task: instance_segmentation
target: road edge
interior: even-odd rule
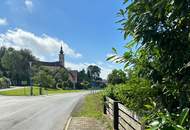
[[[68,120],[64,129],[64,130],[68,130],[70,124],[72,119],[71,115]]]

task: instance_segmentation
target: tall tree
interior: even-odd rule
[[[1,65],[2,69],[5,74],[4,75],[11,79],[15,85],[19,85],[20,84],[22,80],[28,81],[29,79],[29,70],[30,72],[29,65],[29,61],[34,61],[35,59],[34,55],[33,57],[30,51],[25,49],[24,50],[16,51],[15,49],[11,48],[6,49],[2,48],[3,51],[0,51],[1,52],[0,55],[2,56],[1,61]]]
[[[87,74],[84,69],[78,72],[78,82],[89,81],[89,78]]]
[[[100,76],[101,70],[102,69],[95,65],[90,65],[89,67],[88,65],[87,72],[87,73],[90,79],[95,80],[97,80]]]
[[[156,90],[155,97],[167,110],[171,112],[176,112],[178,108],[179,110],[186,106],[190,106],[189,96],[190,96],[189,92],[190,76],[190,22],[190,12],[189,14],[190,6],[190,0],[148,0],[136,0],[127,4],[128,0],[125,0],[126,8],[120,10],[119,15],[123,18],[118,22],[121,22],[122,26],[121,30],[124,32],[124,37],[126,40],[127,36],[133,37],[133,40],[126,45],[127,50],[121,58],[120,62],[126,62],[126,68],[132,68],[138,72],[138,76],[151,80],[152,88]],[[111,57],[118,61],[118,57]],[[137,47],[139,49],[133,49]],[[117,50],[113,49],[115,52]]]

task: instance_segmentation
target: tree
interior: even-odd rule
[[[0,50],[0,69],[2,74],[4,75],[5,74],[5,70],[2,65],[1,60],[2,62],[2,58],[7,50],[7,48],[3,47],[1,47]]]
[[[100,77],[101,70],[102,69],[95,65],[90,65],[89,67],[88,65],[87,72],[87,73],[90,79],[95,80]]]
[[[65,69],[59,68],[60,69],[56,69],[53,73],[55,74],[53,74],[55,78],[56,82],[58,82],[67,81],[69,77],[69,75],[67,71]]]
[[[154,96],[159,99],[160,103],[166,107],[170,112],[178,110],[175,108],[179,107],[182,108],[190,105],[190,103],[188,99],[189,95],[190,73],[190,35],[190,26],[189,22],[190,18],[189,10],[190,2],[185,0],[180,1],[172,0],[164,1],[166,0],[152,0],[148,2],[143,0],[141,1],[135,1],[129,4],[127,8],[120,10],[119,15],[123,18],[119,21],[123,26],[121,30],[123,30],[125,40],[129,36],[133,36],[133,40],[126,45],[127,50],[123,56],[121,57],[120,62],[126,62],[126,68],[133,68],[137,72],[139,77],[145,78],[151,81],[152,87],[158,91],[157,95]],[[118,57],[114,56],[112,58],[118,59]],[[124,0],[126,4],[129,0]],[[136,46],[139,49],[135,49]],[[117,50],[113,49],[115,52]]]
[[[10,79],[9,79],[5,77],[0,77],[0,89],[3,88],[9,88],[11,84],[11,83]]]
[[[124,0],[124,4],[126,4],[126,8],[120,10],[119,15],[123,18],[119,21],[123,27],[119,29],[124,32],[124,39],[128,38],[128,36],[134,38],[130,42],[125,45],[126,51],[121,57],[118,57],[116,49],[113,48],[115,55],[109,58],[116,61],[120,63],[123,62],[126,64],[125,67],[126,70],[132,70],[132,73],[136,75],[139,79],[142,78],[150,81],[151,89],[148,91],[153,95],[152,100],[161,106],[156,108],[163,112],[165,110],[172,115],[176,115],[173,113],[179,113],[179,111],[183,111],[185,107],[190,107],[190,101],[189,99],[190,95],[189,90],[190,92],[190,22],[189,24],[190,16],[189,10],[190,4],[190,0],[148,0],[135,0],[128,4],[128,0]],[[176,129],[170,124],[163,127],[166,129]],[[185,128],[190,128],[187,124]],[[157,118],[158,121],[161,118]]]
[[[53,88],[54,84],[55,86],[55,81],[52,75],[46,71],[44,70],[40,70],[33,78],[33,79],[35,83],[35,84],[39,84],[43,87],[48,88]]]
[[[29,61],[34,61],[35,59],[35,58],[31,53],[30,51],[26,49],[18,51],[17,51],[13,48],[9,48],[7,49],[3,47],[0,49],[0,53],[1,61],[0,68],[2,71],[4,76],[5,76],[11,79],[14,85],[21,85],[21,81],[29,81],[29,75],[30,71],[29,66]]]
[[[120,70],[115,69],[112,71],[113,72],[109,74],[108,77],[108,83],[113,84],[113,85],[118,84],[125,83],[127,79],[126,77],[126,73],[120,69]]]
[[[89,78],[87,74],[84,69],[78,72],[78,82],[87,81],[89,81]]]
[[[69,81],[69,75],[67,71],[65,69],[59,68],[60,69],[56,69],[53,73],[55,74],[53,74],[56,82],[56,86],[58,89],[58,87],[62,88],[66,88],[66,86],[67,84],[68,86],[67,87],[69,87],[69,85],[70,85],[68,79]]]

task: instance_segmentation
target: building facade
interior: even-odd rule
[[[78,77],[77,73],[78,75],[78,71],[76,70],[70,70],[65,67],[65,57],[64,52],[62,46],[61,46],[59,54],[59,61],[52,62],[38,61],[38,64],[45,66],[54,67],[58,67],[63,68],[67,71],[69,75],[69,80],[73,83],[73,87],[75,90],[76,87],[75,86],[77,82]]]

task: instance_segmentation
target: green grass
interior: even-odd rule
[[[78,117],[91,117],[99,119],[102,118],[103,114],[102,99],[101,94],[99,93],[95,94],[93,94],[86,96],[82,104],[81,104],[79,109],[73,112],[73,116]]]
[[[103,101],[102,94],[100,93],[95,93],[97,94],[93,94],[87,95],[81,104],[78,104],[78,105],[74,110],[72,113],[72,116],[75,117],[87,117],[94,118],[98,120],[107,127],[108,130],[112,130],[113,129],[111,123],[110,119],[107,118],[103,113]]]
[[[13,96],[26,96],[30,95],[30,88],[28,87],[24,87],[26,88],[16,89],[14,90],[0,91],[0,95]],[[57,89],[48,89],[48,94],[60,94],[65,93],[76,92],[80,92],[80,90],[65,90],[59,89],[61,90]],[[38,96],[39,94],[39,88],[37,87],[33,87],[34,96]],[[42,92],[44,96],[46,94],[46,90],[42,89],[44,90]]]

